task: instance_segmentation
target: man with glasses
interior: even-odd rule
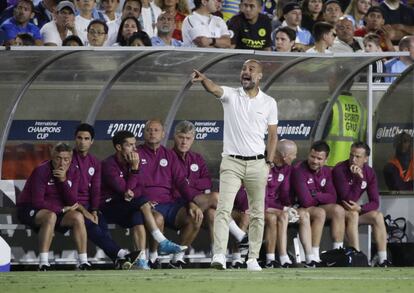
[[[55,20],[53,20],[45,24],[40,31],[45,45],[50,46],[61,46],[63,40],[67,37],[71,35],[78,35],[75,26],[75,8],[72,2],[68,1],[63,1],[58,4],[54,16]]]
[[[106,23],[104,21],[96,19],[96,20],[91,21],[87,29],[88,46],[101,47],[103,46],[106,41],[108,37],[108,27]]]

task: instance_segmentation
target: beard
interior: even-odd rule
[[[256,84],[256,82],[255,81],[250,79],[251,80],[246,80],[242,79],[241,82],[241,84],[244,90],[250,90],[254,88],[255,88]]]

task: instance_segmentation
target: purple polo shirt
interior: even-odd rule
[[[101,197],[101,205],[106,201],[110,199],[117,200],[124,200],[124,196],[125,192],[129,189],[133,191],[135,197],[140,197],[143,193],[143,187],[139,180],[139,171],[132,171],[128,165],[123,162],[119,162],[115,154],[103,160],[101,166],[102,170]]]
[[[292,181],[291,186],[298,201],[301,207],[307,208],[320,205],[336,203],[337,199],[336,191],[333,184],[332,176],[332,172],[330,168],[324,165],[319,171],[315,172],[308,167],[307,161],[303,161],[294,167],[291,178]]]
[[[140,159],[140,177],[145,187],[144,192],[145,196],[151,201],[159,203],[171,203],[176,202],[177,199],[174,195],[174,190],[177,189],[184,200],[191,201],[192,197],[184,171],[181,167],[178,159],[174,152],[162,146],[161,146],[155,151],[145,145],[139,145],[137,149]]]
[[[71,165],[68,170],[66,175],[67,179],[63,182],[58,181],[52,174],[53,167],[50,159],[34,169],[27,181],[23,190],[17,198],[17,206],[20,207],[25,206],[32,207],[36,209],[46,209],[56,213],[60,213],[64,206],[71,206],[77,202],[77,195],[79,180],[79,172],[75,167]]]
[[[98,210],[100,202],[101,184],[101,165],[99,160],[94,156],[90,154],[83,156],[74,149],[72,163],[79,170],[80,178],[79,183],[78,198],[78,202],[87,208],[94,210]]]
[[[199,154],[195,152],[190,151],[186,153],[185,158],[182,157],[176,150],[172,149],[173,154],[177,157],[178,164],[183,171],[188,181],[188,187],[191,197],[191,201],[196,195],[204,194],[206,190],[211,190],[212,186],[212,182],[207,166],[203,157]]]
[[[13,16],[2,23],[1,28],[5,31],[6,35],[6,40],[10,40],[15,39],[18,34],[23,33],[28,33],[33,36],[34,40],[40,40],[42,39],[39,28],[35,25],[34,24],[29,22],[26,26],[21,26],[17,24]]]
[[[368,196],[368,202],[361,206],[361,214],[362,214],[379,209],[379,195],[376,175],[373,169],[366,164],[365,163],[362,170],[363,172],[363,180],[358,175],[351,173],[350,168],[349,161],[347,160],[337,164],[333,170],[333,179],[338,195],[338,201],[347,201],[351,200],[357,203],[362,194],[366,191]]]
[[[293,167],[288,165],[284,165],[280,167],[276,166],[271,169],[268,176],[268,180],[266,190],[265,205],[266,209],[269,208],[273,208],[282,210],[284,206],[291,206],[290,193],[290,178]]]
[[[242,186],[236,195],[234,203],[234,209],[241,212],[246,212],[249,208],[248,201],[247,192],[244,186]]]

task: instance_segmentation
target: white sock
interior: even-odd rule
[[[81,264],[88,263],[87,258],[87,253],[81,253],[79,254],[78,255],[79,263]]]
[[[173,262],[176,262],[180,260],[181,261],[183,261],[185,253],[184,252],[180,252],[173,255]]]
[[[275,261],[275,254],[273,253],[267,253],[266,256],[266,262],[267,264],[273,261]]]
[[[241,230],[234,220],[231,220],[230,224],[229,222],[229,230],[232,235],[240,242],[246,234],[247,233],[242,230]]]
[[[120,259],[124,259],[125,257],[126,254],[127,256],[128,252],[124,249],[120,249],[118,252],[117,257]]]
[[[151,232],[151,233],[154,239],[159,243],[165,240],[166,240],[166,238],[159,229],[156,229]]]
[[[319,249],[319,247],[312,247],[312,251],[315,259],[315,261],[320,262]]]
[[[380,264],[384,262],[386,259],[387,261],[387,252],[385,251],[378,251],[379,262]]]
[[[338,249],[343,247],[343,242],[333,242],[333,249]]]
[[[315,261],[315,258],[313,254],[305,254],[305,257],[306,263],[310,263],[311,261]]]
[[[146,257],[146,251],[144,250],[142,250],[139,255],[138,258],[140,259],[144,259],[145,261]]]
[[[282,255],[278,257],[280,258],[279,259],[282,266],[283,264],[287,263],[291,264],[291,263],[290,259],[288,255]]]
[[[233,262],[235,260],[240,260],[241,258],[241,253],[239,252],[233,252],[232,254],[232,258]]]
[[[153,263],[157,260],[158,256],[158,255],[157,251],[153,252],[150,252],[149,254],[149,258],[152,263]]]
[[[41,252],[43,253],[39,253],[39,266],[42,265],[49,265],[48,257],[49,253],[47,252]]]

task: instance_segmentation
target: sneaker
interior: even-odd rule
[[[134,251],[124,256],[126,257],[122,258],[124,259],[117,259],[115,262],[115,268],[117,269],[128,270],[132,268],[135,263],[136,263],[140,253],[140,251]]]
[[[41,264],[43,265],[39,265],[38,271],[49,271],[51,268],[50,264]]]
[[[187,246],[181,246],[169,240],[166,239],[159,243],[159,247],[158,252],[161,256],[162,255],[177,253],[184,251],[187,249]]]
[[[275,260],[273,260],[271,261],[267,263],[266,262],[265,268],[271,269],[272,268],[279,268],[280,266],[280,264]]]
[[[262,269],[258,263],[256,259],[248,259],[246,262],[247,266],[247,270],[250,271],[262,271]]]
[[[322,264],[313,260],[311,262],[307,263],[305,263],[305,268],[313,268],[322,267]]]
[[[170,268],[175,269],[183,269],[187,264],[184,260],[180,259],[175,261],[170,261],[168,265]]]
[[[280,268],[290,268],[290,267],[292,264],[293,263],[285,262],[284,264],[280,264],[279,267]]]
[[[226,258],[224,254],[214,254],[212,259],[211,266],[213,268],[220,270],[225,270],[226,268]]]
[[[238,241],[238,245],[239,249],[243,249],[243,248],[245,249],[249,247],[249,241],[248,234],[246,233],[242,240],[239,243]]]
[[[149,270],[151,269],[148,264],[148,261],[145,259],[138,259],[135,264],[135,267],[133,268],[140,270]]]
[[[234,269],[240,269],[245,267],[245,265],[242,259],[235,259],[237,260],[233,260],[231,266]]]
[[[381,263],[377,263],[377,265],[375,266],[379,267],[388,268],[386,267],[391,267],[392,265],[390,261],[386,259],[387,260],[385,260]]]
[[[79,264],[77,267],[77,269],[82,271],[91,270],[92,268],[91,264],[88,262],[84,262],[86,263]]]
[[[159,260],[157,259],[153,262],[149,260],[148,263],[149,267],[152,269],[161,269],[162,267],[162,266]]]

